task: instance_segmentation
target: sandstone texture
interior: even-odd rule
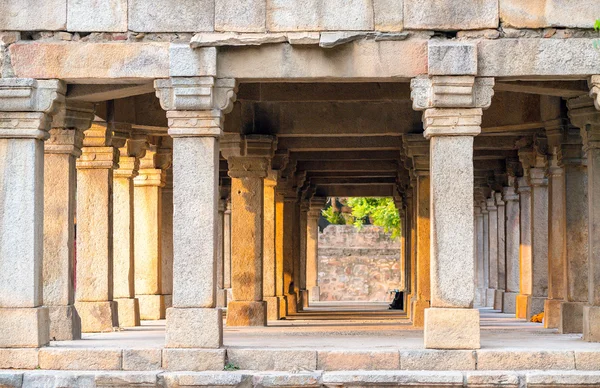
[[[160,370],[162,366],[162,349],[123,349],[123,356],[122,369],[130,371],[143,371]]]
[[[266,30],[266,0],[256,0],[241,2],[234,0],[215,0],[215,31],[222,31],[249,32],[262,32]]]
[[[218,371],[222,370],[225,364],[225,349],[219,349],[213,350],[207,349],[163,349],[163,368],[167,370],[176,371],[184,370],[185,371],[202,371],[207,370]]]
[[[400,350],[400,369],[405,370],[476,370],[476,356],[475,351],[439,350]]]
[[[11,349],[5,348],[0,350],[0,369],[34,369],[38,367],[38,349]],[[0,387],[2,386],[1,377],[0,378]]]
[[[500,21],[507,27],[520,28],[570,27],[587,28],[593,27],[593,18],[587,16],[600,14],[600,6],[597,1],[589,0],[581,0],[566,2],[558,0],[535,0],[524,3],[517,0],[499,0]]]
[[[494,0],[469,0],[457,2],[450,0],[427,0],[423,1],[419,0],[404,0],[404,26],[408,29],[460,30],[495,28],[498,24],[498,3]]]
[[[285,371],[302,369],[309,370],[317,370],[317,352],[309,350],[300,350],[290,349],[282,350],[260,349],[236,349],[230,348],[227,352],[229,362],[244,370],[276,370]]]
[[[220,309],[195,308],[171,308],[167,309],[166,318],[168,323],[166,331],[166,347],[171,348],[219,348],[222,344],[222,313]],[[194,335],[190,336],[191,331]]]
[[[573,352],[565,351],[562,352],[558,351],[512,351],[479,350],[477,353],[477,365],[478,369],[487,370],[553,370],[566,370],[575,368],[575,358]]]
[[[77,31],[92,32],[90,31],[124,32],[128,30],[127,21],[127,0],[112,0],[108,1],[88,0],[67,0],[67,29],[70,31]]]
[[[0,332],[0,348],[35,348],[48,344],[49,338],[49,316],[48,309],[44,307],[36,308],[0,308],[0,325],[3,329]]]
[[[397,370],[400,365],[400,354],[396,351],[360,351],[340,350],[338,351],[319,351],[317,355],[318,360],[317,365],[318,370],[336,371],[339,370]]]
[[[479,311],[471,309],[430,308],[425,310],[425,316],[424,335],[425,347],[429,349],[479,349],[480,345]]]
[[[39,350],[39,365],[41,369],[68,370],[122,370],[122,351],[110,349],[78,349],[44,348]]]
[[[214,28],[214,0],[172,0],[157,2],[150,0],[131,0],[128,2],[129,10],[129,29],[134,31],[149,32],[185,32],[212,31]]]
[[[338,0],[323,1],[313,0],[306,2],[295,0],[267,0],[267,27],[269,31],[291,31],[304,30],[308,31],[323,30],[373,30],[373,9],[370,0],[352,0],[348,1]]]
[[[1,0],[0,7],[3,11],[0,15],[0,30],[16,30],[20,31],[43,30],[64,30],[67,23],[67,0],[54,0],[41,2],[34,0],[17,1],[13,0]]]

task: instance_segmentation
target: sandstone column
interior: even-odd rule
[[[140,161],[139,175],[134,179],[135,245],[135,294],[139,301],[140,309],[140,316],[142,320],[156,320],[165,318],[165,301],[162,288],[162,190],[166,183],[166,169],[170,168],[171,160],[169,153],[159,153],[159,145],[151,145],[144,156]]]
[[[497,208],[497,238],[498,246],[497,250],[498,260],[498,289],[496,290],[493,309],[503,311],[503,295],[505,291],[506,277],[506,239],[505,216],[506,218],[505,209],[505,203],[502,199],[502,193],[498,192],[494,194]]]
[[[531,168],[530,175],[530,182],[532,189],[532,219],[531,223],[532,231],[532,256],[533,260],[532,271],[532,291],[530,315],[528,318],[543,311],[545,301],[548,295],[548,191],[547,169],[542,167]]]
[[[43,259],[44,237],[43,233],[44,217],[44,149],[43,141],[47,139],[54,114],[65,99],[66,86],[62,81],[9,78],[0,80],[0,188],[0,284],[0,348],[13,347],[41,347],[49,343],[49,309],[43,306]]]
[[[423,110],[424,136],[430,140],[431,212],[431,308],[425,310],[424,340],[425,348],[446,349],[476,349],[480,347],[479,310],[472,309],[475,293],[474,276],[474,211],[473,207],[474,189],[473,139],[481,130],[482,108],[489,107],[493,93],[493,79],[468,76],[434,76],[430,78],[414,78],[411,83],[413,103],[414,108]]]
[[[408,156],[412,159],[412,173],[415,178],[415,192],[416,196],[415,205],[416,207],[415,212],[416,216],[415,225],[416,260],[416,299],[411,308],[411,312],[414,327],[424,327],[424,310],[430,307],[431,292],[430,287],[430,250],[431,246],[430,241],[430,206],[429,145],[429,141],[420,135],[404,135],[403,138],[404,147]]]
[[[578,127],[568,126],[565,132],[565,136],[561,145],[561,160],[565,172],[566,216],[566,260],[565,264],[566,290],[565,300],[561,305],[560,312],[559,333],[583,333],[583,308],[587,304],[589,296],[588,281],[589,270],[588,257],[589,228],[588,223],[588,176],[586,156],[583,151],[583,140],[581,134],[586,136],[585,129],[589,119],[593,124],[595,115],[597,121],[600,116],[594,109],[593,100],[586,96],[568,100],[569,114],[572,123]],[[580,128],[584,129],[580,135]]]
[[[413,303],[416,299],[416,291],[417,287],[416,282],[416,258],[415,227],[414,191],[411,179],[411,184],[407,187],[407,191],[405,195],[406,199],[406,207],[407,221],[406,225],[407,241],[407,248],[405,254],[409,263],[410,269],[409,283],[410,285],[410,297],[407,297],[407,301],[406,306],[407,310],[407,314],[414,323],[414,311],[412,308]]]
[[[83,332],[96,332],[111,331],[113,327],[118,326],[118,317],[117,306],[113,298],[113,169],[118,168],[119,148],[125,145],[125,140],[114,137],[114,133],[107,123],[95,122],[85,133],[82,155],[77,161],[77,272],[76,306],[81,318]]]
[[[326,202],[326,198],[314,197],[311,200],[309,210],[307,214],[307,239],[306,250],[307,254],[306,275],[307,289],[309,293],[310,301],[320,301],[320,288],[318,282],[318,249],[319,227],[318,225],[322,210]]]
[[[90,103],[70,103],[61,105],[53,120],[49,138],[44,144],[44,244],[43,277],[44,287],[43,291],[44,305],[48,307],[50,319],[50,340],[72,340],[81,338],[81,320],[74,306],[74,259],[75,251],[74,238],[75,234],[76,158],[80,156],[83,139],[83,130],[88,129],[94,116],[94,108]]]
[[[307,216],[309,205],[306,201],[302,201],[299,205],[299,221],[298,225],[299,229],[297,235],[299,236],[298,273],[299,307],[301,309],[308,306],[309,297],[308,296],[308,291],[306,287],[306,276],[307,254],[306,248],[307,240]]]
[[[217,280],[216,288],[217,296],[217,307],[223,308],[227,306],[227,292],[224,287],[224,219],[226,207],[226,201],[222,199],[219,199],[218,206],[217,231],[217,238],[218,242],[217,249],[217,264],[216,268]],[[221,183],[221,189],[223,184]]]
[[[162,291],[165,302],[165,308],[172,308],[173,273],[173,172],[172,167],[166,170],[166,181],[165,185],[162,189],[162,204],[161,253],[162,264],[161,271],[161,281]],[[173,140],[169,138],[163,138],[163,143],[166,139]],[[170,152],[172,158],[172,144]]]
[[[515,179],[512,175],[509,179],[509,185],[503,189],[503,197],[505,202],[506,220],[506,289],[503,298],[503,312],[512,314],[516,314],[516,298],[520,290],[519,285],[520,267],[519,262],[520,240],[520,222],[519,197],[515,189]]]
[[[518,179],[518,188],[520,211],[520,241],[519,264],[520,269],[519,290],[519,294],[516,298],[516,317],[522,319],[527,319],[531,316],[529,312],[531,293],[532,295],[532,256],[531,213],[531,189],[528,183],[528,179],[525,176]]]
[[[488,284],[486,295],[486,306],[494,308],[495,294],[498,288],[498,213],[494,197],[496,193],[492,192],[491,197],[486,200],[488,213],[488,243],[489,251]]]
[[[483,263],[482,267],[483,275],[483,285],[484,289],[482,295],[483,307],[494,307],[488,304],[488,300],[487,296],[489,284],[489,263],[490,265],[489,257],[489,212],[487,208],[487,201],[481,201],[480,205],[482,216],[483,227],[482,232],[483,243],[482,247]]]
[[[273,140],[270,136],[250,135],[241,138],[239,134],[227,134],[223,141],[221,149],[222,155],[228,160],[228,173],[232,180],[231,194],[232,206],[232,284],[233,300],[228,303],[227,320],[227,326],[266,326],[266,304],[263,300],[263,286],[262,282],[263,272],[262,264],[263,256],[263,179],[266,178],[274,150]]]
[[[278,183],[277,192],[277,196],[280,197],[280,203],[278,200],[276,211],[281,215],[277,215],[276,224],[280,224],[281,227],[277,226],[277,244],[278,252],[281,256],[281,273],[278,273],[278,280],[281,284],[278,284],[278,292],[282,292],[281,296],[285,297],[285,308],[281,313],[287,315],[292,315],[297,313],[297,300],[293,288],[293,276],[294,264],[293,259],[294,255],[293,251],[294,247],[293,243],[293,239],[295,216],[295,207],[297,200],[296,192],[290,188],[290,177],[285,182],[283,179]],[[280,261],[278,257],[277,265]],[[279,291],[280,286],[282,291]]]
[[[279,311],[279,300],[276,295],[276,234],[275,196],[275,187],[277,183],[277,172],[271,169],[264,181],[264,205],[263,216],[264,214],[263,227],[263,299],[267,304],[267,320],[276,320],[280,318]]]
[[[276,294],[279,301],[279,318],[285,317],[287,314],[287,299],[284,281],[284,201],[283,194],[276,186],[275,199],[275,238],[276,242],[275,247],[275,259],[276,257],[275,272]]]
[[[223,274],[224,278],[223,282],[226,293],[226,301],[232,300],[231,293],[231,201],[229,198],[226,202],[223,220],[223,249],[224,263]]]
[[[486,292],[484,277],[485,276],[483,258],[483,215],[480,206],[475,206],[475,227],[476,261],[476,273],[475,280],[477,285],[475,301],[478,306],[485,306],[484,296]]]
[[[119,149],[119,168],[114,170],[113,175],[113,284],[113,299],[117,304],[119,325],[124,327],[140,326],[139,300],[135,297],[134,264],[134,188],[133,178],[138,175],[139,163],[139,158],[144,155],[147,143],[145,139],[134,140],[129,138],[124,147]]]
[[[569,114],[574,123],[582,129],[584,149],[587,156],[588,221],[588,303],[583,308],[583,337],[585,341],[594,342],[600,342],[600,204],[600,112],[591,110],[591,106],[581,101],[575,106],[570,100],[569,106],[570,110]],[[595,108],[600,111],[600,76],[596,75],[591,77],[589,82],[591,89],[590,95],[594,101]],[[579,112],[573,112],[575,107],[579,108]]]
[[[216,306],[215,290],[217,241],[219,142],[222,132],[224,115],[232,109],[232,101],[235,97],[235,81],[230,79],[216,79],[212,77],[174,78],[154,81],[162,107],[166,110],[169,123],[169,134],[173,139],[174,208],[173,221],[174,262],[173,267],[173,307],[167,310],[166,348],[219,348],[222,344],[222,312]]]
[[[548,230],[548,298],[545,302],[544,309],[544,328],[558,328],[560,321],[560,307],[566,296],[566,217],[566,185],[565,172],[560,157],[560,150],[565,128],[562,120],[558,119],[545,124],[549,148],[549,169],[548,173],[549,179],[548,189],[549,193],[548,204],[549,219]]]

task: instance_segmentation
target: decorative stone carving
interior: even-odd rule
[[[479,108],[475,109],[429,109],[424,112],[423,116],[423,120],[425,132],[425,137],[428,138],[435,136],[475,136],[479,134],[481,130],[481,125],[482,109]]]
[[[66,85],[63,81],[57,80],[40,80],[25,78],[4,78],[0,80],[0,99],[3,112],[43,112],[51,115],[55,114],[60,104],[65,101]]]
[[[595,75],[590,78],[589,82],[590,90],[590,97],[594,98],[594,103],[597,110],[600,110],[600,75]]]
[[[105,123],[93,123],[89,130],[85,131],[85,136],[83,142],[82,156],[76,161],[77,169],[94,168],[102,169],[113,168],[118,168],[119,152],[118,148],[112,146],[113,134]]]
[[[227,159],[229,167],[229,176],[234,178],[249,177],[267,177],[267,173],[270,166],[270,161],[274,154],[277,142],[271,136],[255,135],[240,136],[239,134],[225,134],[221,141],[221,153]]]
[[[423,110],[431,108],[479,108],[486,109],[490,106],[493,93],[494,79],[470,76],[426,76],[415,78],[411,80],[411,98],[413,101],[413,109],[418,110]]]
[[[166,111],[192,111],[219,110],[226,114],[230,112],[233,107],[233,103],[236,99],[237,87],[234,79],[219,79],[212,77],[175,77],[167,79],[160,79],[155,81],[156,95],[160,99],[161,105]]]

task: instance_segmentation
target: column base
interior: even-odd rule
[[[227,296],[227,290],[225,289],[217,289],[216,298],[217,307],[222,308],[228,307],[227,306],[228,299]]]
[[[139,300],[136,298],[118,298],[113,301],[117,303],[118,318],[119,326],[122,327],[131,327],[140,326],[140,311]]]
[[[308,290],[307,290],[303,289],[305,290],[300,290],[300,302],[301,300],[300,306],[300,310],[302,310],[305,308],[309,307],[309,294]]]
[[[279,298],[275,296],[271,296],[273,297],[265,297],[262,299],[266,302],[267,308],[266,307],[267,313],[267,321],[272,321],[277,320],[281,317],[279,315],[280,303]]]
[[[35,308],[0,308],[0,340],[0,348],[36,348],[44,346],[49,343],[49,327],[50,321],[48,308],[44,307],[37,307]]]
[[[220,348],[222,345],[223,329],[222,309],[214,308],[169,308],[166,312],[166,328],[165,347],[170,348]]]
[[[583,339],[588,342],[600,342],[600,306],[583,306]]]
[[[294,294],[287,294],[286,297],[287,304],[285,305],[287,306],[286,315],[293,315],[297,314],[298,310],[297,305],[297,296]]]
[[[49,338],[53,341],[64,341],[81,339],[81,319],[77,311],[73,305],[69,305],[65,306],[48,306],[50,325]]]
[[[493,309],[496,310],[502,311],[503,309],[503,297],[504,291],[502,290],[495,290],[494,300]]]
[[[430,308],[430,302],[422,300],[417,300],[413,302],[412,309],[412,321],[414,327],[424,327],[425,323],[425,317],[424,319],[426,309]]]
[[[586,303],[582,302],[562,302],[560,308],[559,327],[559,332],[562,334],[579,334],[583,333],[583,309]]]
[[[145,320],[157,320],[164,319],[166,315],[165,299],[163,295],[136,295],[139,301],[140,315],[140,319]]]
[[[488,307],[492,308],[494,307],[495,295],[495,289],[488,288],[486,291],[486,302],[485,306]]]
[[[267,304],[263,301],[231,301],[228,305],[226,323],[228,327],[241,326],[266,326],[267,318]]]
[[[165,317],[166,315],[166,309],[171,308],[173,307],[172,300],[172,294],[164,294],[163,297],[164,297],[165,309]]]
[[[506,313],[511,314],[515,314],[516,312],[516,300],[518,293],[508,292],[504,292],[503,297],[503,312]]]
[[[516,318],[521,319],[528,319],[529,316],[530,318],[529,308],[530,310],[530,300],[531,296],[526,294],[518,294],[516,297]]]
[[[544,317],[543,322],[545,328],[558,328],[560,324],[561,312],[560,314],[561,305],[563,302],[562,300],[550,299],[546,299],[544,305]]]
[[[531,319],[532,315],[533,316],[541,313],[544,312],[545,301],[548,299],[545,297],[540,297],[532,296],[530,300],[531,304],[529,314],[530,314],[527,318],[527,319]]]
[[[480,307],[485,307],[485,299],[486,289],[480,288],[476,288],[475,290],[475,294],[474,305]]]
[[[480,322],[479,311],[474,309],[452,308],[429,308],[425,310],[424,345],[426,349],[480,349]]]
[[[118,309],[116,303],[113,301],[97,301],[95,302],[76,302],[75,306],[81,318],[82,330],[83,333],[107,332],[112,332],[114,327],[118,327]]]
[[[310,288],[309,293],[309,300],[312,301],[320,301],[320,287],[318,286],[314,286]]]
[[[287,298],[284,294],[283,296],[278,295],[277,297],[279,300],[279,319],[284,319],[287,315]]]

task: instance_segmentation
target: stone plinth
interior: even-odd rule
[[[277,180],[276,172],[270,171],[268,176],[264,181],[264,188],[263,193],[264,197],[263,206],[264,225],[263,232],[263,299],[267,304],[267,320],[275,320],[279,319],[279,301],[276,295],[276,224],[275,205],[275,187]]]
[[[425,348],[430,349],[480,349],[480,344],[479,311],[471,309],[447,308],[429,308],[425,310],[425,325],[424,338]]]

